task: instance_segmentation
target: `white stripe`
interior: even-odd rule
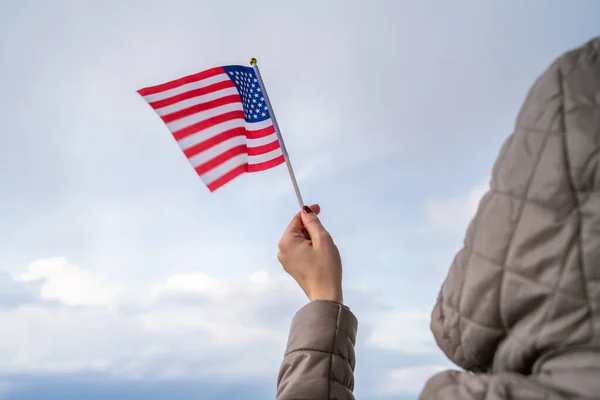
[[[178,143],[181,149],[184,151],[202,142],[223,132],[233,129],[237,128],[244,127],[245,123],[245,120],[241,118],[233,120],[227,121],[222,123],[203,130],[194,134],[178,140]]]
[[[256,131],[264,129],[272,125],[272,122],[270,118],[260,122],[246,122],[246,130],[251,131]]]
[[[247,141],[249,149],[250,148],[256,147],[272,143],[273,142],[278,140],[276,133],[274,133],[267,136],[261,138],[253,139],[248,139]]]
[[[229,112],[234,111],[243,111],[243,107],[242,103],[234,103],[221,106],[205,111],[194,114],[171,122],[167,124],[168,127],[171,132],[175,132],[207,119]]]
[[[256,164],[272,160],[282,155],[281,149],[277,149],[277,150],[258,156],[249,157],[245,154],[238,155],[223,163],[202,175],[201,178],[207,186],[208,185],[220,178],[237,167],[244,164]]]
[[[227,121],[201,131],[179,140],[178,143],[181,149],[185,151],[189,148],[223,132],[232,129],[243,127],[245,126],[247,131],[254,131],[264,129],[272,125],[271,118],[264,121],[253,123],[248,123],[243,118]]]
[[[211,170],[202,175],[201,176],[202,180],[208,185],[234,169],[239,166],[247,163],[248,158],[246,154],[240,154],[223,163]]]
[[[190,163],[194,168],[218,156],[235,147],[246,144],[246,138],[243,136],[239,136],[229,139],[210,148],[196,155],[189,158]]]
[[[231,95],[240,94],[235,87],[224,89],[201,96],[196,97],[180,101],[171,105],[160,108],[155,110],[160,116],[168,115],[168,114],[188,108],[192,106],[204,103],[221,98],[227,96]]]
[[[249,156],[248,159],[248,164],[257,164],[268,161],[272,160],[282,155],[281,147],[277,149],[272,151],[268,153],[263,154],[254,156]]]
[[[249,147],[255,147],[270,143],[277,140],[277,136],[273,134],[266,137],[258,139],[248,140],[243,136],[237,136],[220,143],[208,149],[189,158],[189,160],[193,167],[196,167],[218,156],[235,147],[242,145],[246,145]],[[250,156],[250,160],[256,157],[262,157],[260,156]]]
[[[171,89],[167,90],[157,93],[144,96],[144,97],[148,102],[152,102],[172,97],[176,95],[184,93],[191,90],[197,89],[211,85],[220,82],[225,81],[230,79],[228,75],[224,73],[201,80],[196,82],[190,83]]]
[[[260,138],[254,139],[248,139],[244,136],[237,136],[220,143],[208,149],[203,152],[193,156],[191,158],[195,160],[196,158],[203,159],[202,154],[209,152],[213,153],[213,148],[216,154],[208,158],[209,159],[226,151],[230,148],[242,144],[246,144],[249,148],[253,148],[269,144],[273,142],[278,140],[277,136],[274,132],[273,134]],[[200,164],[201,162],[196,163],[191,160],[192,164],[195,166]],[[187,150],[182,148],[182,152],[183,151]]]

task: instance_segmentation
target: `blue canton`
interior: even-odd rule
[[[246,121],[251,122],[258,122],[266,120],[270,118],[270,114],[257,78],[253,68],[244,66],[235,66],[224,66],[223,68],[234,83],[241,97]]]

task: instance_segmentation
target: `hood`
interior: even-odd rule
[[[514,133],[506,141],[494,166],[489,192],[483,198],[466,234],[464,247],[454,259],[432,314],[431,327],[438,345],[455,364],[474,372],[513,372],[530,375],[539,362],[555,353],[600,348],[600,37],[567,53],[554,62],[532,87],[518,116]]]

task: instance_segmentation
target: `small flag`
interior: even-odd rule
[[[208,188],[212,192],[245,172],[257,172],[272,168],[285,162],[266,98],[257,76],[253,68],[235,65],[218,67],[162,84],[138,90],[138,92],[156,112],[167,126],[186,157]]]

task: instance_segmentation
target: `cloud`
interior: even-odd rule
[[[103,278],[97,274],[93,274],[70,263],[64,258],[48,258],[31,263],[26,272],[16,277],[16,281],[27,282],[40,282],[40,299],[49,301],[56,300],[68,306],[104,306],[115,303],[121,288],[105,283]]]
[[[430,314],[428,311],[420,310],[391,310],[382,313],[372,320],[373,329],[367,339],[366,344],[380,349],[396,351],[413,355],[432,354],[437,350],[431,333],[429,328]]]
[[[454,232],[463,232],[476,212],[481,199],[489,189],[489,184],[487,182],[481,183],[474,186],[470,189],[467,195],[442,199],[430,199],[426,201],[426,211],[429,222],[439,229],[448,230]]]
[[[29,288],[25,287],[9,275],[5,273],[0,272],[0,308],[15,307],[33,301],[35,297],[35,295]]]
[[[39,302],[0,311],[0,325],[11,327],[0,331],[0,374],[93,372],[119,379],[190,379],[247,380],[264,378],[275,374],[282,356],[293,311],[301,306],[304,301],[300,291],[289,277],[260,270],[241,278],[225,280],[198,271],[171,275],[163,281],[151,284],[131,282],[126,286],[130,295],[122,296],[123,285],[77,266],[62,258],[50,258],[32,262],[18,278],[22,285],[39,282]]]
[[[36,260],[15,276],[19,285],[37,284],[38,299],[14,308],[0,310],[0,326],[11,326],[0,331],[0,374],[7,376],[62,376],[88,374],[97,379],[116,382],[131,381],[157,382],[198,381],[249,383],[274,381],[284,352],[290,322],[294,314],[306,301],[300,289],[287,275],[258,269],[248,274],[225,278],[200,270],[176,273],[155,281],[128,281],[125,290],[122,282],[81,267],[62,257]],[[373,290],[348,290],[348,295],[361,322],[363,336],[357,349],[366,363],[371,362],[387,366],[394,362],[389,350],[403,353],[403,359],[425,356],[432,358],[432,345],[428,331],[428,312],[386,309],[377,302],[380,294]],[[372,358],[375,353],[390,359],[383,363]],[[373,380],[367,375],[362,376],[365,381]]]
[[[381,390],[382,394],[389,395],[418,395],[421,391],[428,379],[433,375],[447,369],[447,367],[440,365],[426,365],[424,366],[420,366],[395,369],[389,372],[385,378]]]

